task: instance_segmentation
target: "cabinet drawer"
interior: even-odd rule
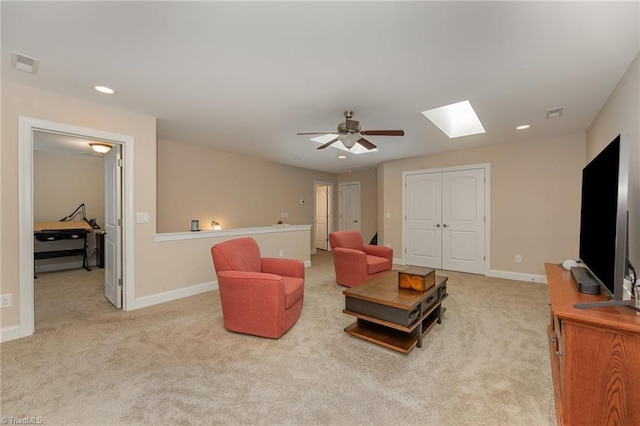
[[[405,327],[409,327],[417,321],[420,316],[420,305],[410,310],[405,310],[379,304],[363,300],[350,297],[345,297],[345,309],[355,313],[365,315],[382,320],[394,323]]]
[[[426,313],[435,305],[436,305],[439,299],[438,296],[438,292],[433,292],[432,294],[428,296],[426,300],[421,303],[420,308],[420,316],[422,316]]]

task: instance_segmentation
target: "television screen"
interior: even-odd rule
[[[626,135],[619,135],[592,160],[583,170],[579,254],[580,259],[598,282],[610,292],[614,299],[623,300],[623,284],[626,262],[627,214],[628,154]]]

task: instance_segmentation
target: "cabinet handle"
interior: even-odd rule
[[[555,352],[557,354],[555,355],[559,357],[562,356],[561,352],[558,350]]]
[[[557,342],[557,338],[554,334],[554,336],[551,336],[550,339],[551,342]]]
[[[445,227],[445,228],[449,226],[450,225],[444,224],[443,223],[443,227]]]

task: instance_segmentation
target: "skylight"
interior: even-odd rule
[[[337,141],[329,146],[349,152],[353,154],[362,154],[372,152],[376,152],[378,148],[369,150],[360,145],[356,143],[351,149],[347,149],[342,143],[341,141]],[[338,134],[326,134],[317,137],[311,138],[311,140],[320,144],[326,143],[339,136]]]
[[[436,108],[421,112],[450,138],[454,138],[478,134],[486,132],[479,119],[468,100]]]

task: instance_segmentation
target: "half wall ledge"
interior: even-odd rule
[[[272,225],[274,226],[216,230],[204,230],[195,232],[189,231],[183,232],[155,234],[153,240],[157,242],[174,241],[213,238],[224,238],[226,239],[238,237],[252,236],[260,234],[277,234],[287,232],[310,231],[312,225]]]

